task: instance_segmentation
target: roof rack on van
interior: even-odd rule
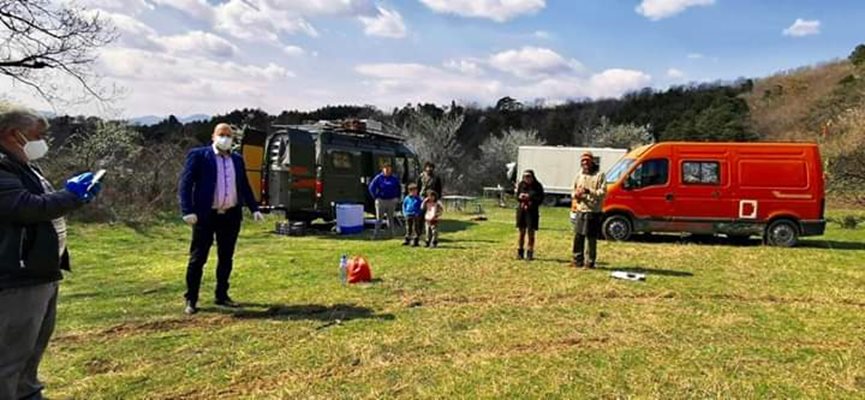
[[[382,122],[371,120],[349,119],[349,120],[340,121],[322,120],[312,124],[294,125],[273,125],[273,128],[281,129],[292,128],[305,130],[318,133],[323,132],[331,132],[348,135],[366,137],[372,137],[395,141],[404,142],[405,138],[400,136],[384,132]]]

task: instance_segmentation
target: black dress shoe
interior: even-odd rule
[[[215,300],[215,304],[219,306],[227,307],[231,308],[235,308],[239,307],[239,304],[233,301],[233,300],[229,298],[225,298],[223,299],[219,299]]]
[[[198,310],[196,306],[196,303],[191,301],[187,300],[185,304],[184,314],[191,315],[196,314]]]

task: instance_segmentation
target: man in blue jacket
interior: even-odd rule
[[[242,157],[232,151],[234,133],[229,124],[221,123],[215,127],[211,145],[194,149],[188,153],[185,166],[180,178],[179,191],[183,220],[192,227],[192,238],[186,275],[185,314],[197,313],[197,304],[203,269],[215,236],[217,245],[217,256],[215,304],[234,308],[238,305],[228,296],[229,280],[233,266],[233,258],[242,220],[242,207],[247,206],[256,221],[264,220],[247,179],[245,165]]]
[[[65,190],[55,190],[42,173],[32,162],[44,156],[48,151],[48,146],[44,139],[48,126],[47,120],[34,112],[0,103],[0,399],[41,399],[42,384],[38,380],[37,373],[41,358],[53,332],[56,316],[58,284],[63,277],[61,270],[69,270],[69,256],[66,246],[66,224],[64,216],[89,202],[98,192],[99,185],[93,183],[93,173],[86,173],[67,181]]]
[[[386,217],[387,223],[390,232],[390,236],[394,235],[395,212],[401,195],[401,184],[398,178],[392,175],[393,170],[391,165],[387,164],[382,167],[382,172],[376,176],[369,184],[369,191],[372,197],[375,201],[376,219],[374,237],[378,239],[381,224]]]

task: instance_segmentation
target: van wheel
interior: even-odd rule
[[[625,241],[629,240],[633,232],[632,224],[629,218],[623,215],[613,215],[605,219],[602,227],[604,236],[606,239],[616,241]]]
[[[768,227],[765,233],[765,241],[768,245],[780,247],[792,247],[796,245],[798,240],[799,229],[796,223],[790,220],[783,219],[772,222]]]
[[[545,206],[549,207],[553,207],[557,206],[559,202],[559,198],[558,196],[550,195],[546,195],[543,200],[542,204]]]

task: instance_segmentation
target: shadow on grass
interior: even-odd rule
[[[642,274],[663,276],[676,277],[692,277],[694,276],[693,272],[670,270],[636,267],[627,267],[615,268],[600,266],[595,268],[600,271],[606,271],[610,272],[615,271],[621,271],[631,273],[638,273]]]
[[[630,242],[641,243],[654,243],[669,244],[673,243],[684,244],[719,245],[724,245],[742,247],[758,246],[763,243],[757,238],[751,239],[732,239],[720,236],[706,235],[689,235],[667,234],[638,234],[629,239]]]
[[[467,230],[471,227],[477,225],[477,222],[458,220],[442,220],[439,225],[439,233],[453,233]]]
[[[754,247],[763,245],[761,238],[755,237],[745,239],[706,235],[686,235],[664,234],[655,234],[649,235],[643,234],[634,236],[630,241],[638,243],[670,243],[689,244],[714,245],[740,247]],[[799,248],[830,249],[837,250],[865,250],[865,243],[830,240],[812,239],[803,239],[794,247]]]
[[[535,256],[537,257],[531,262],[546,262],[567,265],[565,266],[570,266],[573,262],[572,258],[553,258],[539,257]],[[607,265],[607,263],[603,262],[596,262],[597,266]],[[519,261],[521,260],[516,260]]]
[[[441,243],[451,243],[449,242],[458,243],[473,243],[494,244],[499,243],[499,241],[494,240],[472,239],[456,239],[452,240],[447,238],[442,238],[438,241]]]
[[[808,240],[801,240],[796,247],[837,250],[865,250],[865,243],[859,242],[848,242],[829,240],[810,239]]]
[[[234,309],[216,307],[202,310],[217,312],[230,315],[238,319],[266,319],[286,321],[308,320],[326,322],[335,322],[362,319],[395,320],[395,316],[391,314],[376,314],[373,309],[347,304],[338,304],[331,306],[308,304],[296,305],[270,304],[241,303],[241,307]]]

